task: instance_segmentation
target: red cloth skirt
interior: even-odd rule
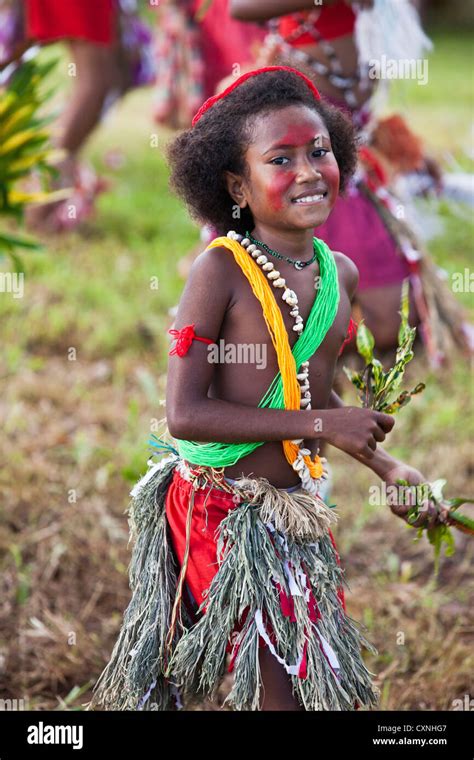
[[[185,578],[185,584],[198,606],[204,601],[203,593],[209,586],[218,569],[217,546],[214,535],[217,528],[230,510],[236,508],[240,503],[239,497],[215,487],[205,488],[195,491],[191,528],[190,547]],[[192,488],[192,484],[175,469],[166,497],[165,508],[170,531],[170,539],[180,568],[183,563],[186,544],[186,524]],[[344,591],[342,585],[337,592],[344,610],[346,610]],[[338,565],[340,560],[332,532],[329,531],[331,540],[336,551]],[[239,631],[245,621],[245,617],[235,631]],[[230,653],[233,645],[229,644],[226,650]],[[266,645],[262,638],[260,646]]]
[[[68,38],[73,39],[82,39],[99,44],[110,45],[115,41],[118,12],[116,0],[26,0],[26,33],[29,38],[44,42]]]

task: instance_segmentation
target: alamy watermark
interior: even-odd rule
[[[454,293],[470,293],[474,292],[474,271],[472,271],[467,267],[465,267],[463,272],[455,272],[451,274],[452,284],[452,289]]]
[[[45,724],[42,720],[37,724],[28,725],[27,743],[32,745],[59,744],[63,745],[66,744],[71,745],[74,750],[83,748],[83,725],[55,725]]]
[[[28,698],[0,698],[0,712],[7,711],[29,711],[29,702]]]
[[[267,366],[267,347],[266,343],[227,343],[221,338],[218,343],[214,343],[208,346],[208,354],[207,359],[209,363],[236,364],[255,364],[257,369],[265,369]]]
[[[24,292],[24,272],[0,272],[0,293],[12,293],[14,298],[23,298]]]
[[[404,504],[411,506],[420,505],[429,501],[430,497],[430,488],[428,483],[416,485],[402,486],[391,484],[387,485],[385,481],[382,481],[381,485],[374,485],[369,488],[369,504],[372,506],[395,506],[399,505],[402,498]]]
[[[459,698],[452,700],[452,709],[456,711],[474,711],[474,698],[472,698],[470,694],[465,694],[463,699]]]
[[[370,79],[381,79],[385,80],[398,79],[411,79],[416,80],[418,85],[426,85],[428,82],[428,68],[429,64],[428,59],[406,59],[408,58],[396,59],[390,58],[383,54],[380,59],[370,59],[369,64],[368,75]]]

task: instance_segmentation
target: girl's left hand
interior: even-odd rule
[[[420,514],[415,522],[408,521],[407,514],[409,509],[415,502],[413,497],[408,503],[403,503],[402,495],[403,489],[407,488],[396,483],[400,479],[408,481],[409,486],[417,486],[428,482],[426,477],[424,477],[420,471],[402,462],[383,475],[383,479],[388,486],[395,486],[399,489],[400,499],[389,499],[389,505],[392,512],[403,519],[409,524],[415,527],[421,527],[432,528],[443,522],[433,502],[429,500],[424,500],[420,507]],[[405,490],[405,496],[414,496],[411,494]]]

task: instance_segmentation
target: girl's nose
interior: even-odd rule
[[[299,165],[296,180],[296,182],[301,181],[316,179],[322,179],[322,174],[319,170],[309,158],[305,157]]]

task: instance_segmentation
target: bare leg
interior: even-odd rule
[[[68,99],[68,103],[60,122],[59,131],[54,144],[66,152],[64,159],[57,165],[60,175],[53,183],[56,188],[73,187],[78,152],[99,122],[107,94],[113,89],[122,85],[123,75],[119,63],[116,47],[99,45],[83,40],[70,40],[69,45],[72,61],[75,66],[72,91]],[[27,223],[32,228],[49,227],[47,220],[58,204],[54,203],[28,208]]]
[[[259,660],[262,677],[261,697],[260,708],[263,711],[304,711],[304,709],[293,695],[290,676],[286,672],[283,667],[275,658],[267,647],[259,650]]]
[[[98,45],[82,40],[71,40],[70,45],[71,56],[75,66],[74,87],[70,97],[69,104],[62,118],[61,127],[62,133],[58,141],[58,146],[73,154],[77,152],[98,123],[107,94],[111,89],[121,86],[122,80],[122,73],[118,63],[117,48],[113,46]]]

